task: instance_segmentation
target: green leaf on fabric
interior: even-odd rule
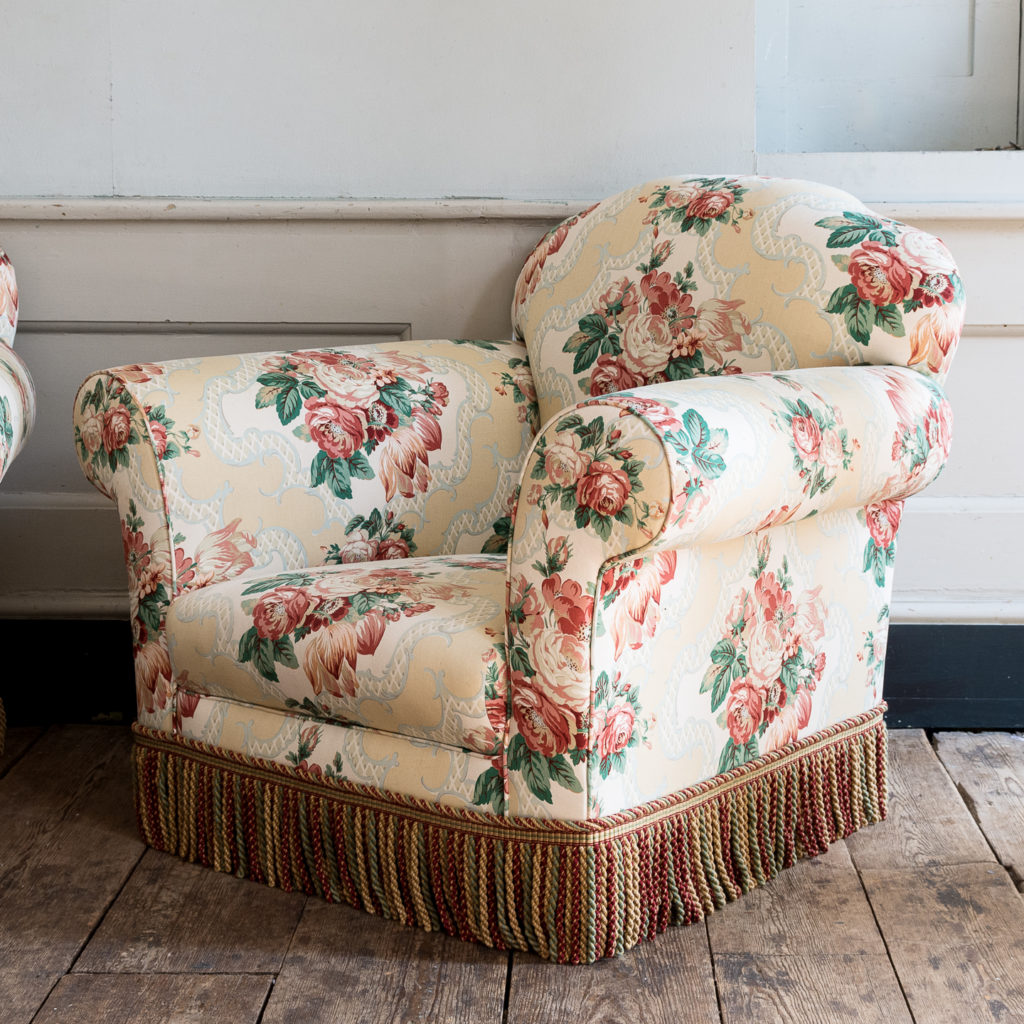
[[[895,304],[889,304],[876,308],[874,320],[875,324],[887,333],[896,337],[905,337],[905,330],[901,314]]]
[[[595,341],[604,338],[608,333],[608,324],[604,317],[598,314],[588,314],[581,319],[578,324],[579,330]]]
[[[731,737],[727,740],[720,757],[718,768],[719,774],[737,767],[758,756],[759,747],[756,735],[751,737],[746,743],[738,746]]]
[[[295,652],[291,637],[285,635],[273,642],[273,654],[274,660],[291,668],[298,668],[299,664]]]
[[[856,288],[853,284],[847,284],[841,288],[837,288],[831,295],[825,308],[826,312],[840,314],[845,313],[848,308],[859,298]]]
[[[375,474],[365,454],[361,451],[356,451],[348,458],[348,465],[350,474],[360,479],[373,479]]]
[[[855,304],[851,305],[846,312],[846,322],[851,335],[858,343],[865,345],[869,343],[871,330],[874,323],[875,307],[871,302],[858,297]]]
[[[297,385],[293,385],[279,391],[276,400],[276,406],[279,418],[282,424],[288,424],[297,417],[302,408],[303,401]]]
[[[496,768],[490,767],[478,777],[474,788],[473,803],[479,806],[489,806],[496,815],[502,813],[504,809],[504,791],[501,777]]]
[[[510,742],[507,754],[507,765],[510,770],[520,770],[524,761],[528,749],[524,738],[520,733],[516,733]]]
[[[321,449],[314,458],[311,468],[311,482],[314,487],[326,482],[334,494],[340,498],[351,498],[352,495],[348,464],[344,459],[333,459]]]
[[[553,801],[550,783],[548,759],[543,755],[526,747],[522,768],[523,778],[531,792],[540,800],[545,803],[551,804]]]
[[[564,788],[572,792],[578,793],[582,792],[582,785],[564,754],[557,754],[548,759],[548,767],[550,778]]]

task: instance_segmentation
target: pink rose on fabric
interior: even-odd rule
[[[105,419],[103,413],[97,410],[92,410],[86,416],[80,428],[82,441],[87,451],[94,453],[104,446],[103,431]]]
[[[579,677],[587,664],[587,651],[583,642],[574,635],[549,629],[539,633],[532,646],[532,655],[541,676],[564,685],[570,677]]]
[[[911,272],[894,251],[878,242],[865,241],[850,255],[849,270],[852,281],[861,299],[880,306],[901,302],[909,296],[913,282]]]
[[[628,369],[623,360],[609,354],[601,354],[591,372],[590,385],[590,395],[599,396],[624,390],[642,385],[644,381],[642,377],[635,374]]]
[[[545,450],[545,469],[550,480],[561,487],[575,486],[577,482],[586,472],[592,461],[592,455],[582,451],[580,438],[572,431],[559,431]]]
[[[730,628],[742,622],[747,623],[755,616],[755,608],[749,591],[744,588],[734,599],[726,618],[726,622]]]
[[[162,458],[166,452],[167,444],[167,430],[165,425],[161,421],[150,420],[148,426],[156,454],[158,458]]]
[[[767,685],[779,678],[784,659],[785,639],[776,623],[771,621],[756,623],[748,641],[747,657],[751,675],[755,677],[763,684]]]
[[[300,624],[310,604],[310,597],[303,591],[294,587],[282,586],[262,595],[253,610],[253,620],[257,633],[261,637],[276,640],[291,632]]]
[[[636,718],[633,706],[627,701],[621,701],[604,714],[597,736],[597,750],[602,761],[606,761],[610,756],[623,750],[627,747],[633,734]]]
[[[806,461],[811,462],[817,460],[822,437],[820,428],[814,416],[794,416],[791,425],[795,445],[802,458]]]
[[[565,711],[558,706],[540,689],[531,682],[517,673],[512,686],[512,707],[515,723],[529,748],[547,757],[568,751],[575,732]]]
[[[341,549],[340,558],[342,563],[355,563],[373,561],[378,557],[379,550],[377,541],[370,537],[366,530],[357,530],[349,535],[349,539]]]
[[[701,194],[702,190],[698,185],[683,183],[676,187],[668,190],[665,194],[663,201],[665,207],[669,209],[680,209],[686,207],[696,197]]]
[[[885,548],[895,540],[900,524],[903,508],[903,501],[895,501],[887,499],[880,502],[869,505],[865,510],[867,525],[872,538],[879,547]]]
[[[350,408],[335,404],[330,400],[322,398],[310,398],[305,401],[306,425],[318,447],[333,459],[347,459],[363,446],[367,439],[365,419],[361,414]]]
[[[395,379],[395,373],[386,366],[372,366],[360,365],[350,357],[339,360],[324,357],[330,354],[313,352],[309,356],[309,372],[328,393],[322,401],[363,412],[378,399],[381,386]],[[307,404],[317,399],[308,399]]]
[[[381,541],[377,549],[377,559],[403,559],[410,556],[410,552],[408,544],[402,539],[398,537],[386,538]]]
[[[732,682],[726,708],[726,718],[728,730],[735,745],[744,745],[757,729],[762,719],[763,701],[761,690],[752,684],[746,676]]]
[[[713,219],[719,217],[731,207],[735,200],[733,194],[727,190],[704,191],[689,202],[687,212],[691,216],[703,219]]]
[[[628,318],[635,314],[638,301],[635,286],[625,277],[613,283],[598,299],[598,308],[607,309],[617,305],[621,306],[621,316]]]
[[[111,453],[124,447],[128,442],[131,430],[131,418],[129,410],[125,405],[119,404],[105,411],[102,432],[102,439],[105,450]]]
[[[828,472],[836,472],[842,463],[843,451],[842,441],[837,431],[833,427],[822,432],[818,455],[818,459]]]
[[[623,471],[605,462],[598,461],[591,464],[586,475],[578,481],[576,493],[577,503],[581,506],[588,507],[602,515],[609,516],[616,515],[624,506],[631,492],[631,486],[628,475]]]
[[[946,246],[937,238],[927,233],[914,228],[907,228],[900,239],[898,248],[901,258],[907,265],[916,270],[924,277],[935,274],[949,276],[956,272],[956,266]]]
[[[628,321],[622,334],[622,356],[630,370],[649,380],[664,371],[672,354],[674,342],[669,325],[663,317],[646,313],[636,315]]]

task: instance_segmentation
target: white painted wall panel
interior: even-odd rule
[[[501,196],[517,198],[580,198],[610,193],[644,178],[691,169],[752,170],[754,140],[753,0],[724,0],[713,7],[654,0],[635,10],[613,0],[522,0],[513,5],[474,0],[310,0],[294,5],[268,0],[49,0],[7,0],[3,34],[10,40],[10,6],[18,31],[0,66],[2,168],[0,195],[370,196],[375,197]]]
[[[109,59],[109,28],[105,3],[58,0],[5,0],[0,7],[0,31],[4,43],[0,69],[0,195],[36,195],[61,194],[71,188],[76,195],[109,194],[112,189],[111,118]]]

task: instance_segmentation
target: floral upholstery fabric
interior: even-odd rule
[[[13,267],[6,253],[0,250],[0,479],[4,475],[15,457],[19,452],[32,428],[35,416],[35,391],[28,369],[12,348],[16,331],[18,314],[18,291]]]
[[[584,403],[557,416],[536,439],[524,473],[510,553],[510,704],[508,774],[514,813],[540,814],[541,804],[554,806],[560,818],[615,811],[602,796],[613,763],[625,772],[631,760],[623,752],[642,743],[649,730],[645,678],[659,688],[681,662],[680,652],[707,649],[723,659],[725,647],[693,639],[702,631],[675,632],[705,560],[737,537],[763,537],[777,579],[787,579],[808,556],[789,550],[794,538],[814,537],[811,552],[822,549],[825,523],[840,531],[848,559],[818,565],[806,577],[807,593],[824,586],[830,605],[850,601],[858,631],[879,628],[878,586],[887,587],[903,500],[937,476],[949,453],[952,412],[938,385],[905,367],[833,367],[659,384]],[[820,653],[816,645],[795,646],[766,685],[788,685],[795,699],[798,676]],[[750,660],[739,648],[717,690],[742,687]],[[784,647],[806,633],[780,618],[771,625],[773,642]],[[705,722],[719,747],[731,737],[728,720]],[[698,698],[703,668],[688,686],[678,687],[677,702]],[[621,666],[631,650],[641,652],[628,685],[622,682]],[[810,530],[772,530],[814,517]],[[800,605],[800,593],[787,586],[786,608]],[[704,650],[705,669],[719,663]],[[746,736],[743,761],[755,750]],[[817,624],[824,612],[807,610]],[[760,561],[747,551],[750,570]],[[662,776],[678,769],[662,763]]]
[[[172,604],[167,623],[173,681],[179,689],[228,698],[263,707],[296,710],[317,718],[339,720],[490,754],[497,753],[504,730],[505,686],[502,672],[505,625],[505,558],[493,555],[440,557],[320,567],[263,577],[244,577],[190,591]],[[179,714],[188,700],[179,692]]]
[[[329,780],[342,780],[464,809],[480,809],[479,800],[496,759],[473,751],[412,737],[249,704],[223,698],[178,691],[179,718],[175,726],[180,735],[231,752],[300,769]]]
[[[75,403],[75,441],[86,476],[118,503],[129,574],[139,707],[146,724],[166,727],[173,689],[164,623],[169,603],[181,594],[238,577],[267,576],[319,565],[442,554],[505,552],[509,528],[509,507],[522,459],[537,422],[525,349],[512,343],[434,341],[340,349],[218,357],[121,367],[92,376],[83,384]]]
[[[674,793],[879,705],[894,560],[904,499],[929,485],[948,458],[953,420],[942,387],[962,327],[964,292],[956,267],[938,239],[872,214],[846,193],[808,183],[749,178],[676,178],[634,188],[555,228],[530,256],[515,288],[515,343],[426,342],[190,360],[109,370],[86,380],[75,403],[75,440],[86,475],[118,503],[130,586],[141,723],[235,752],[428,799],[514,816],[578,820],[608,815]]]
[[[846,192],[813,183],[752,177],[694,177],[656,180],[607,199],[549,232],[527,260],[516,286],[513,314],[516,334],[526,342],[536,382],[542,421],[577,400],[653,383],[754,370],[783,370],[812,366],[869,363],[911,366],[942,381],[950,364],[963,322],[965,291],[946,246],[928,234],[874,214]]]

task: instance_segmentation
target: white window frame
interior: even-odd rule
[[[847,190],[868,202],[1024,202],[1024,5],[1022,1],[1020,58],[1018,64],[1017,150],[826,152],[755,152],[755,165],[757,174],[827,181]]]

